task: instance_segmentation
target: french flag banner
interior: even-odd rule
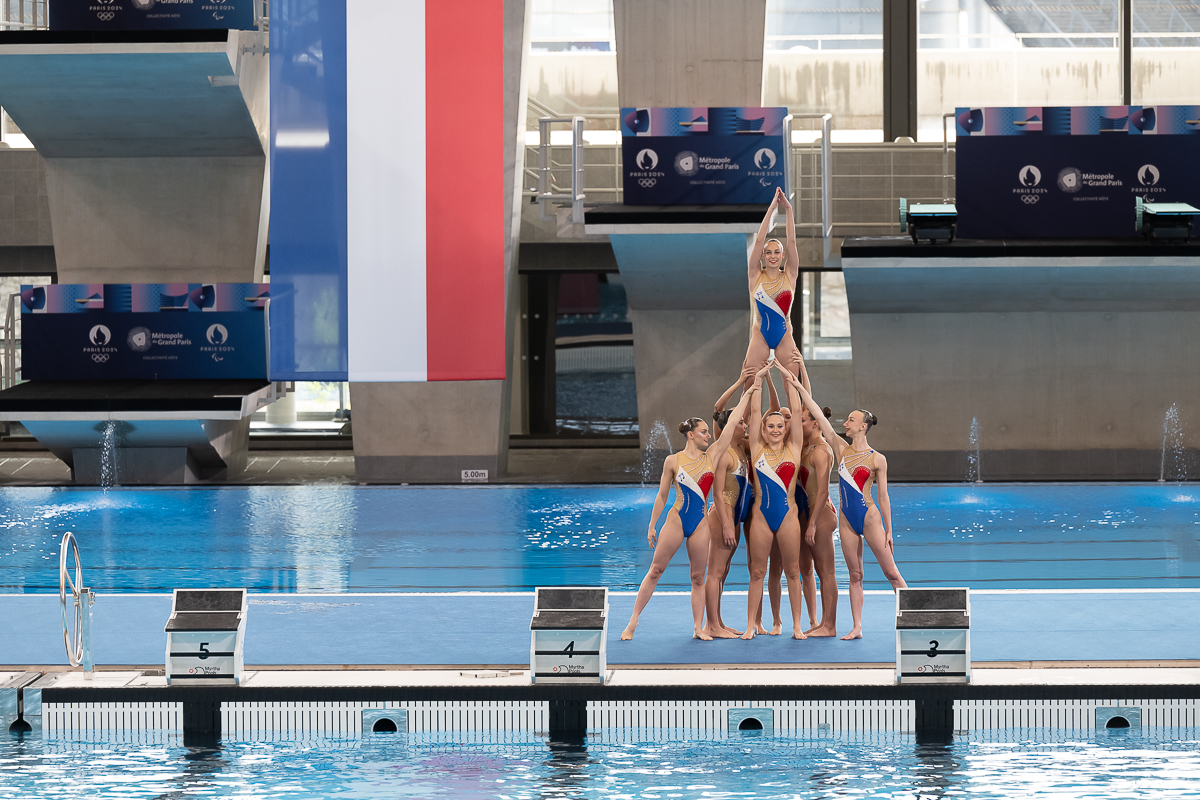
[[[276,0],[271,7],[271,378],[277,380],[413,381],[503,379],[505,375],[504,257],[505,239],[503,44],[503,0]]]

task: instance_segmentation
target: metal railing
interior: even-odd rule
[[[577,115],[570,117],[540,117],[539,123],[538,168],[538,198],[542,220],[556,219],[549,212],[551,204],[569,201],[571,208],[571,223],[582,224],[584,220],[584,203],[586,196],[583,190],[584,139],[583,134],[585,118]],[[570,166],[552,161],[551,127],[556,124],[571,124]],[[554,174],[568,168],[570,172],[570,187],[564,190],[554,181]]]
[[[585,206],[589,194],[613,195],[611,202],[620,203],[623,196],[621,142],[618,128],[589,128],[612,135],[612,143],[588,144],[585,135],[588,125],[617,123],[618,114],[558,116],[541,104],[530,101],[530,111],[544,114],[538,118],[538,145],[527,145],[527,151],[536,146],[536,169],[525,168],[526,176],[537,181],[537,188],[524,191],[523,196],[537,198],[541,220],[545,221],[557,219],[551,212],[552,205],[571,205],[571,223],[583,223]],[[819,220],[811,222],[797,220],[797,228],[817,228],[817,236],[823,240],[823,256],[827,261],[831,254],[833,226],[832,199],[832,113],[797,113],[786,117],[786,139],[791,142],[791,126],[794,121],[807,120],[819,122],[820,137],[806,144],[791,143],[787,153],[789,193],[800,204],[813,199],[813,192],[804,186],[807,174],[802,161],[798,170],[796,154],[808,153],[819,158],[809,159],[814,166],[811,176],[816,177],[815,164],[820,164]],[[611,184],[585,185],[585,150],[600,150],[611,149]],[[571,125],[569,144],[552,143],[552,125]],[[555,154],[565,149],[570,150],[570,163],[555,161]],[[607,163],[588,165],[594,174],[606,172]],[[571,178],[569,186],[557,182],[565,173]]]
[[[920,49],[978,49],[982,42],[997,42],[997,45],[981,45],[996,50],[1007,49],[1003,46],[1024,47],[1026,41],[1047,40],[1064,40],[1069,42],[1110,40],[1112,44],[1098,46],[1102,48],[1117,48],[1118,33],[1114,31],[1097,32],[1042,31],[1037,32],[979,33],[949,32],[934,32],[920,33],[916,36],[919,42],[936,40],[955,41],[955,46],[935,48],[924,47]],[[787,52],[786,48],[769,46],[773,43],[802,42],[816,42],[815,51],[834,52],[838,49],[882,50],[883,33],[877,34],[803,34],[769,35],[765,37],[768,45],[766,53]],[[1200,31],[1133,31],[1132,36],[1133,40],[1170,39],[1180,40],[1200,38]],[[824,43],[841,43],[846,42],[870,42],[879,44],[860,48],[825,48]],[[1076,47],[1072,43],[1066,49]]]
[[[0,7],[0,14],[4,15],[0,21],[0,30],[24,30],[46,29],[48,25],[47,6],[49,0],[2,0]]]
[[[942,115],[943,149],[943,173],[942,178],[943,198],[943,202],[949,203],[954,202],[953,198],[949,195],[949,180],[955,176],[950,174],[949,159],[950,151],[947,122],[955,117],[955,112],[947,112]]]
[[[0,390],[7,389],[17,384],[20,370],[17,364],[20,343],[16,329],[20,319],[17,306],[20,297],[20,293],[12,293],[8,296],[6,311],[3,325],[0,329],[0,343],[2,343],[2,354],[3,362],[0,366]]]

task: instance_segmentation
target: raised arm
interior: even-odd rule
[[[655,547],[657,535],[656,526],[660,514],[665,506],[674,477],[676,465],[676,456],[673,454],[665,458],[659,489],[654,502],[648,529],[648,543],[651,548]]]
[[[759,266],[767,239],[774,226],[774,219],[778,204],[778,192],[769,207],[758,230],[753,244],[748,256],[748,279],[752,285],[757,281],[760,270]]]
[[[799,376],[801,383],[807,391],[811,394],[811,384],[807,372],[804,360],[799,348],[797,347],[793,352],[793,363]]]
[[[785,268],[789,279],[794,287],[798,278],[799,266],[798,248],[796,239],[794,213],[793,209],[783,190],[779,187],[776,194],[776,202],[779,208],[785,215],[786,236],[785,255]]]
[[[752,401],[757,396],[760,389],[757,381],[748,391],[744,392],[739,403],[732,412],[720,436],[708,449],[711,463],[717,463],[726,452],[731,444],[735,430],[740,423]]]
[[[785,380],[790,379],[789,383],[796,388],[801,400],[810,413],[817,421],[826,440],[834,450],[836,457],[840,458],[842,452],[847,446],[846,442],[839,436],[835,432],[829,421],[825,416],[822,410],[812,398],[809,392],[796,378],[785,371]]]
[[[795,388],[796,380],[790,372],[776,361],[775,368],[781,374],[791,413],[791,424],[788,429],[787,440],[790,446],[796,444],[797,437],[793,434],[801,429],[800,408],[801,402]],[[800,447],[804,446],[802,431],[799,439]]]
[[[885,528],[886,544],[889,550],[894,552],[890,502],[887,487],[887,460],[882,454],[875,452],[876,482],[878,493],[878,502],[882,520]]]
[[[750,440],[752,445],[756,443],[761,444],[761,434],[763,414],[760,399],[756,399],[750,406],[750,415],[748,424]],[[769,363],[756,373],[752,388],[761,389],[761,381],[771,367]],[[758,398],[757,390],[754,397]]]
[[[773,380],[769,374],[764,378],[768,388],[769,406],[769,412],[777,412],[781,410],[781,407],[776,389]]]

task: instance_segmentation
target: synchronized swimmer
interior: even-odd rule
[[[844,422],[846,440],[836,434],[830,422],[831,410],[817,405],[788,317],[799,276],[793,210],[779,189],[761,224],[750,256],[748,273],[753,326],[741,376],[715,403],[712,432],[705,420],[694,416],[678,426],[686,441],[684,448],[666,459],[647,534],[654,558],[639,588],[633,613],[620,639],[632,640],[640,618],[665,568],[682,544],[689,558],[694,639],[752,638],[759,633],[782,633],[780,572],[786,576],[794,639],[837,636],[838,587],[835,575],[834,532],[840,532],[841,549],[848,569],[852,628],[843,640],[862,638],[864,543],[869,546],[894,590],[907,586],[895,563],[886,458],[867,443],[867,433],[879,420],[870,412],[856,408]],[[723,623],[720,604],[734,553],[742,540],[746,542],[749,583],[746,624],[742,632]],[[775,626],[767,631],[761,622],[764,581],[768,584]],[[785,214],[787,246],[768,237],[778,210]],[[830,499],[830,478],[836,463],[841,513]],[[789,406],[780,406],[770,372],[778,372]],[[673,486],[676,498],[659,533],[655,529]],[[764,415],[761,389],[765,379],[771,403]],[[742,395],[734,410],[725,408],[740,387]],[[801,618],[807,604],[808,628]],[[817,614],[818,582],[821,603]]]

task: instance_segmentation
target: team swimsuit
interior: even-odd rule
[[[847,448],[844,452],[838,468],[841,500],[841,511],[855,534],[863,536],[866,512],[875,505],[870,492],[875,479],[876,469],[873,449],[863,452],[851,450]]]
[[[726,474],[725,486],[722,495],[725,503],[731,507],[734,525],[748,521],[753,504],[754,492],[750,481],[748,465],[733,446],[727,451],[735,461],[735,467]]]
[[[764,448],[754,466],[758,486],[759,510],[772,532],[777,532],[791,508],[791,502],[797,502],[799,513],[806,513],[808,509],[808,496],[802,493],[797,497],[793,493],[797,469],[787,446],[776,453]]]
[[[788,315],[793,298],[792,288],[786,274],[781,273],[775,281],[766,281],[765,271],[756,284],[751,294],[758,322],[758,328],[769,348],[774,350],[788,332]]]
[[[677,467],[675,476],[676,498],[672,508],[678,512],[682,525],[685,538],[690,537],[703,520],[706,512],[708,496],[715,477],[707,451],[702,453],[699,458],[685,466],[683,462],[683,452],[679,452],[677,460]]]

